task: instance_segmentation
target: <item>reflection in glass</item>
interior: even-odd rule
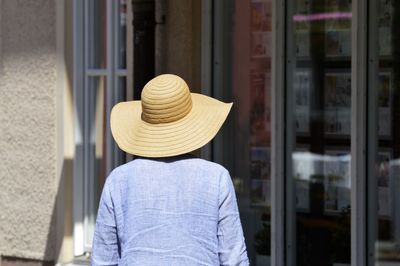
[[[86,144],[84,157],[88,162],[85,171],[85,186],[87,187],[88,195],[85,195],[85,201],[84,205],[85,211],[85,225],[88,231],[86,242],[90,244],[92,240],[97,209],[100,196],[106,175],[106,161],[105,120],[105,103],[106,81],[106,77],[90,77],[88,80],[88,87],[85,93],[85,97],[88,97],[87,106],[85,106],[85,134]]]
[[[289,156],[287,179],[287,209],[289,213],[287,217],[287,265],[315,266],[350,265],[351,244],[350,217],[350,202],[351,184],[350,175],[351,89],[351,0],[322,0],[290,0],[288,8],[288,40],[287,53],[288,57],[287,74],[288,78],[287,89],[287,145]]]
[[[252,265],[270,265],[271,241],[270,207],[271,203],[271,151],[270,146],[271,138],[271,52],[271,15],[272,9],[271,0],[261,0],[241,1],[221,0],[216,2],[217,17],[226,19],[215,21],[215,37],[217,41],[215,56],[221,69],[217,78],[222,83],[217,83],[216,92],[225,101],[233,101],[234,105],[228,122],[215,142],[215,160],[226,166],[230,172],[234,182],[250,261]]]
[[[127,78],[125,77],[119,77],[118,80],[118,85],[116,91],[115,89],[116,97],[116,102],[119,102],[126,101],[127,97],[126,92],[127,94],[126,82],[127,84]],[[114,157],[116,162],[116,166],[124,164],[126,161],[125,151],[124,153],[120,148],[116,148],[115,150],[115,154],[116,153]]]
[[[88,20],[86,35],[88,39],[87,47],[88,57],[88,68],[107,68],[107,37],[108,39],[106,28],[107,30],[107,0],[87,0],[88,9],[89,13]]]
[[[117,32],[118,36],[117,39],[116,37],[118,45],[117,43],[118,50],[117,48],[118,58],[118,65],[117,63],[118,68],[122,69],[126,68],[126,41],[127,13],[127,0],[118,0],[118,2],[117,9],[118,7],[119,11],[117,14]]]
[[[105,180],[108,171],[126,162],[126,157],[124,152],[120,150],[112,139],[107,116],[115,103],[126,100],[126,70],[126,49],[126,22],[127,0],[86,0],[85,7],[85,67],[84,112],[84,141],[83,157],[84,173],[84,214],[85,248],[90,251],[99,200]],[[108,76],[94,76],[103,73],[105,69],[112,70],[106,72]],[[111,42],[111,47],[107,47],[107,42]],[[112,60],[107,63],[107,57]],[[107,89],[107,81],[110,85]]]
[[[370,117],[370,122],[376,125],[374,134],[375,138],[373,142],[376,146],[371,155],[375,162],[375,168],[373,197],[375,201],[373,212],[375,221],[373,227],[376,231],[374,237],[375,261],[371,264],[378,265],[400,265],[400,181],[399,177],[400,171],[400,143],[399,139],[400,133],[400,99],[399,95],[400,75],[400,61],[399,44],[400,36],[398,20],[400,13],[400,2],[391,0],[377,0],[378,11],[373,24],[377,27],[373,30],[380,37],[375,39],[377,48],[373,53],[374,58],[379,58],[379,62],[373,77],[375,85],[369,88],[376,97],[372,98],[375,114]]]

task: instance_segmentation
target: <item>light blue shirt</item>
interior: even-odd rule
[[[106,180],[100,201],[94,236],[92,254],[92,265],[165,266],[214,265],[249,265],[237,204],[234,188],[228,171],[218,164],[192,157],[188,155],[159,159],[138,158],[115,169]]]

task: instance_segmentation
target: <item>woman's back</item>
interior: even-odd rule
[[[157,159],[139,158],[114,170],[106,181],[99,207],[93,247],[93,265],[225,265],[248,265],[248,261],[233,186],[228,172],[220,165],[186,155]]]

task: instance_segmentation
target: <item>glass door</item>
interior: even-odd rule
[[[351,34],[352,5],[350,0],[289,0],[287,4],[286,87],[286,216],[286,265],[317,266],[350,265],[351,255],[351,180],[350,176],[351,124]]]

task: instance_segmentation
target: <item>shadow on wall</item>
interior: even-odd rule
[[[0,243],[13,250],[0,252],[0,266],[25,266],[54,265],[58,262],[65,262],[71,260],[73,255],[73,220],[72,216],[73,158],[72,97],[72,32],[71,1],[59,0],[65,4],[64,39],[64,50],[65,66],[61,67],[65,79],[61,85],[65,87],[62,99],[63,103],[58,102],[59,84],[54,78],[54,74],[59,70],[55,62],[55,39],[59,37],[56,27],[56,6],[59,1],[47,0],[28,1],[20,0],[0,0],[0,109],[7,115],[0,125],[0,141],[2,145],[0,151],[0,159],[4,159],[5,163],[0,168],[0,174],[6,174],[6,182],[9,176],[15,176],[14,180],[6,183],[5,188],[0,189],[0,196],[16,198],[7,208],[12,211],[11,219],[7,218],[5,222],[0,220],[0,229],[11,232],[7,239],[0,236]],[[15,135],[16,124],[19,131],[30,132],[30,135]],[[26,169],[14,170],[25,163],[29,164]],[[18,224],[11,228],[14,217],[18,217]],[[54,171],[48,168],[53,168],[54,160],[59,168]],[[35,248],[34,252],[26,250],[26,246]],[[56,138],[46,142],[45,136]],[[27,176],[31,181],[21,184]],[[63,149],[65,154],[55,154]],[[7,90],[10,83],[13,90]],[[13,101],[18,102],[17,106],[13,106]],[[15,110],[13,116],[7,114]],[[36,231],[41,234],[35,238]],[[28,103],[20,106],[19,102]],[[60,115],[65,117],[60,121]],[[66,139],[60,139],[63,134]],[[15,189],[19,194],[13,194]],[[11,129],[7,129],[8,124]],[[43,131],[48,131],[42,135]],[[39,219],[36,224],[35,219]]]
[[[58,185],[58,189],[53,207],[50,223],[50,228],[47,237],[47,241],[44,254],[43,256],[45,260],[37,260],[5,256],[1,256],[1,266],[37,266],[41,265],[46,266],[54,265],[58,258],[62,259],[70,259],[72,254],[73,221],[72,220],[72,181],[73,164],[71,159],[66,159],[64,163],[62,171],[62,176]],[[61,254],[62,248],[70,252],[70,254]]]

